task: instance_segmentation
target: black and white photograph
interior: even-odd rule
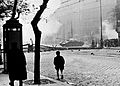
[[[0,86],[120,86],[120,0],[0,0]]]

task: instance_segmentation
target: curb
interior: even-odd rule
[[[47,86],[71,86],[68,82],[64,82],[60,81],[47,77],[40,75],[40,78],[41,80],[44,79],[48,80],[54,83],[42,84],[40,85],[43,86],[41,85]],[[25,82],[31,80],[33,80],[33,76],[34,76],[33,72],[28,71],[27,75],[28,73],[27,77],[28,75],[28,79],[26,80],[25,81]],[[26,85],[25,84],[25,86],[26,86]]]
[[[55,83],[51,83],[39,84],[30,84],[28,83],[28,84],[24,82],[29,82],[30,81],[31,82],[32,81],[33,83],[33,75],[35,75],[31,72],[26,72],[28,73],[27,78],[28,76],[27,80],[24,80],[23,82],[23,86],[70,86],[72,85],[65,83],[67,82],[63,82],[49,78],[41,75],[40,78],[40,79],[44,79],[46,81],[47,80]],[[7,74],[2,74],[1,72],[0,77],[0,86],[9,86],[9,75]],[[15,86],[19,86],[19,83],[16,79],[15,82]]]
[[[59,81],[45,76],[40,75],[40,77],[41,80],[48,81],[48,83],[45,83],[45,84],[40,84],[40,86],[71,86],[71,83],[66,81],[66,80],[61,80]],[[25,80],[23,81],[24,83],[23,83],[23,86],[39,86],[39,84],[36,84],[36,85],[32,83],[32,84],[29,84],[30,83],[26,84],[25,82],[31,82],[32,81],[32,82],[35,81],[33,80],[34,79],[34,73],[33,72],[27,71],[27,80]],[[1,80],[2,78],[5,79],[1,82],[2,84],[0,84],[1,85],[3,84],[3,86],[8,86],[9,85],[9,75],[8,74],[7,75],[3,73],[4,67],[3,65],[0,65],[0,74],[1,74]],[[17,81],[15,81],[15,84],[18,84],[18,82]],[[16,82],[17,82],[17,83]]]

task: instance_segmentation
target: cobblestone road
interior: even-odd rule
[[[66,63],[64,73],[65,78],[68,82],[72,82],[73,83],[77,86],[120,86],[120,60],[119,51],[117,50],[82,50],[80,51],[72,51],[74,52],[68,51],[61,51],[61,55],[63,55],[66,61]],[[55,55],[55,51],[50,51],[52,52],[45,52],[41,53],[41,74],[46,76],[49,77],[56,79],[56,74],[53,63],[53,59]],[[34,57],[33,53],[26,53],[26,55],[28,63],[28,70],[33,71],[33,61],[34,61],[33,57]],[[94,55],[91,55],[91,53],[94,53]]]

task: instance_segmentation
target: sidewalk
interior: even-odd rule
[[[68,82],[63,82],[49,78],[41,75],[40,78],[42,80],[46,80],[48,82],[52,82],[50,83],[38,85],[33,84],[35,85],[33,85],[28,83],[28,82],[33,81],[33,73],[32,72],[28,72],[27,78],[28,79],[24,81],[23,86],[73,86],[67,83]],[[9,83],[9,78],[8,74],[3,74],[1,68],[2,67],[3,68],[2,64],[1,66],[0,64],[0,86],[10,86]],[[15,81],[15,86],[19,86],[19,85],[18,81]]]

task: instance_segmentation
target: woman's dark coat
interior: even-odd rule
[[[8,68],[9,78],[13,80],[23,80],[27,79],[26,63],[26,61],[25,56],[23,52],[16,48],[17,49],[13,49],[8,52],[7,59],[7,66]]]

